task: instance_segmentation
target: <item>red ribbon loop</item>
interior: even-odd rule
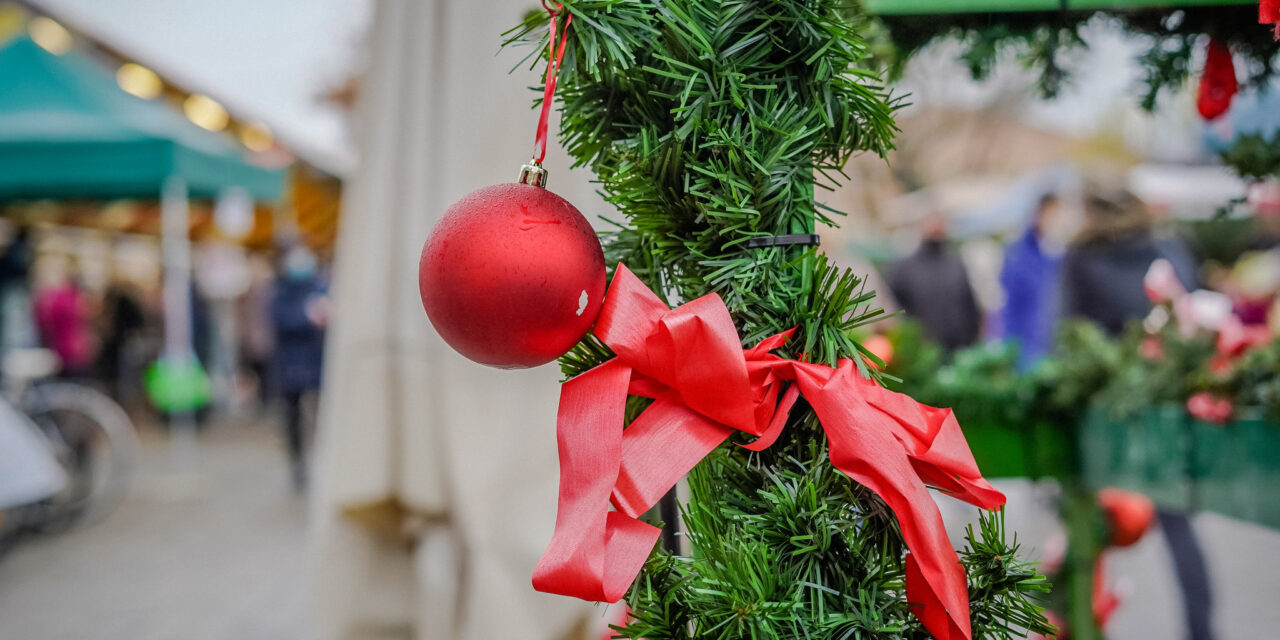
[[[550,16],[549,27],[549,40],[548,63],[544,84],[544,94],[536,132],[534,150],[531,158],[535,164],[540,164],[545,158],[547,142],[547,135],[550,113],[556,87],[559,69],[562,61],[567,41],[568,29],[572,21],[572,13],[567,14],[557,46],[557,21],[564,6],[556,2],[554,8],[549,5],[547,1],[543,0],[542,4]]]
[[[631,272],[619,265],[595,328],[596,333],[618,356],[562,385],[558,423],[561,481],[555,533],[533,576],[534,587],[542,591],[613,603],[624,595],[657,541],[659,530],[635,519],[654,505],[687,472],[737,429],[760,437],[746,448],[759,451],[775,442],[800,394],[808,400],[827,434],[832,465],[882,498],[897,517],[907,546],[906,589],[914,613],[937,639],[971,638],[964,570],[946,537],[941,516],[925,485],[933,486],[974,505],[993,510],[1004,503],[1004,497],[982,478],[952,411],[925,406],[862,377],[852,360],[843,360],[835,367],[799,362],[769,353],[783,344],[792,332],[779,333],[744,352],[727,308],[714,293],[671,310]],[[655,398],[655,402],[623,430],[627,393]]]

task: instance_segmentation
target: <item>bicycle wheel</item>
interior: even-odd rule
[[[107,395],[89,386],[68,382],[47,382],[34,385],[22,397],[21,408],[43,432],[52,445],[56,456],[66,471],[69,481],[62,492],[38,504],[39,513],[31,516],[28,521],[31,528],[43,531],[52,531],[95,522],[107,516],[117,508],[128,492],[136,466],[140,447],[133,423],[121,407]]]

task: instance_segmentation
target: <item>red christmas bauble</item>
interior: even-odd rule
[[[1115,488],[1104,488],[1098,492],[1098,502],[1104,514],[1110,537],[1109,541],[1112,546],[1121,547],[1129,546],[1137,542],[1152,525],[1155,515],[1154,503],[1147,497],[1141,494]]]
[[[419,266],[419,285],[424,308],[434,328],[453,349],[475,362],[501,368],[533,367],[552,361],[572,348],[589,331],[602,305],[606,284],[605,264],[601,246],[589,223],[572,204],[542,187],[519,183],[492,185],[470,193],[449,208],[425,242]]]

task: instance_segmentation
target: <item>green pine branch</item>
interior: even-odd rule
[[[864,18],[846,0],[565,0],[563,9],[574,16],[559,80],[560,139],[576,164],[596,172],[601,193],[619,216],[602,238],[610,266],[622,262],[673,307],[713,292],[725,301],[745,347],[790,328],[798,331],[781,355],[831,364],[852,357],[869,377],[883,375],[853,336],[858,328],[882,315],[858,274],[836,267],[812,247],[745,248],[752,237],[807,233],[834,222],[833,213],[815,204],[815,190],[835,187],[849,158],[860,152],[884,154],[891,148],[898,101],[868,68]],[[627,597],[635,617],[621,636],[653,640],[691,638],[924,638],[903,594],[903,541],[896,520],[879,499],[833,468],[827,457],[825,436],[812,410],[802,400],[792,411],[783,437],[765,453],[723,446],[692,471],[683,514],[690,555],[673,556],[656,550]],[[973,588],[977,637],[1006,637],[1008,628],[1042,628],[1033,597],[1042,587],[1004,544],[1003,530],[985,525],[965,560]],[[609,348],[590,336],[560,361],[566,376],[576,375],[612,357]],[[545,57],[547,15],[536,12],[507,35],[509,44],[531,44]],[[647,402],[633,397],[627,417],[638,415]]]

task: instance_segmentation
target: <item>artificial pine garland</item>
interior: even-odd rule
[[[1055,97],[1069,76],[1060,63],[1062,53],[1085,46],[1081,33],[1082,27],[1093,20],[1109,20],[1128,33],[1150,40],[1139,60],[1146,74],[1140,98],[1143,108],[1153,110],[1162,94],[1180,89],[1192,72],[1191,59],[1202,48],[1201,39],[1206,35],[1223,42],[1242,63],[1242,87],[1265,87],[1280,67],[1280,46],[1271,29],[1259,27],[1256,3],[1229,6],[1091,11],[973,13],[938,16],[883,16],[878,19],[890,44],[880,52],[891,72],[900,73],[908,59],[936,39],[953,38],[965,45],[961,58],[975,79],[985,78],[1002,52],[1015,51],[1027,67],[1040,73],[1037,86],[1045,97]]]
[[[605,197],[625,218],[602,237],[610,266],[623,262],[671,305],[714,292],[724,299],[745,346],[796,326],[799,333],[779,352],[787,357],[830,364],[853,358],[868,376],[880,377],[876,359],[851,337],[851,331],[882,315],[857,274],[836,268],[810,247],[746,248],[751,238],[814,233],[816,223],[832,224],[832,217],[814,201],[814,189],[833,187],[850,155],[867,150],[882,155],[891,147],[897,101],[868,69],[861,19],[841,0],[566,0],[574,28],[560,73],[561,138],[577,165],[595,170]],[[722,446],[689,474],[690,495],[683,508],[689,555],[672,555],[657,549],[626,598],[634,618],[618,632],[626,638],[927,638],[904,596],[903,542],[896,521],[883,502],[830,466],[825,439],[813,413],[802,400],[792,412],[783,439],[763,453]],[[1007,540],[999,516],[985,516],[959,557],[967,568],[974,638],[1001,638],[1048,630],[1036,600],[1048,587],[1032,568],[1017,559],[1017,544]],[[610,349],[591,336],[561,360],[566,375],[575,376],[611,358]],[[547,17],[535,13],[510,35],[511,42],[535,40],[543,34]],[[644,408],[645,399],[630,398],[630,416]]]

